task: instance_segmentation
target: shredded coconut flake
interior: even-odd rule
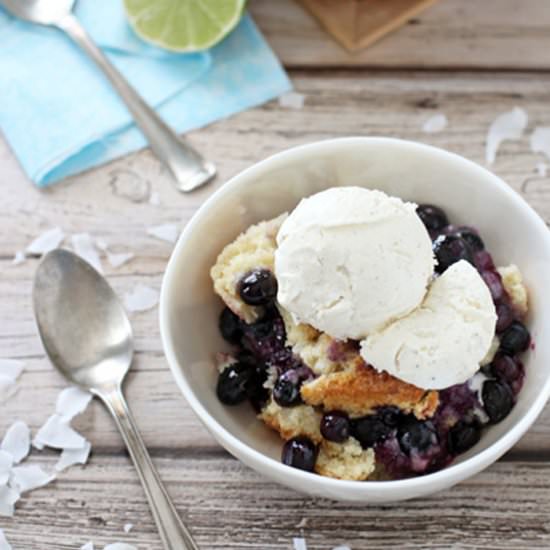
[[[13,488],[8,485],[3,485],[5,486],[0,486],[0,516],[7,517],[12,517],[14,514],[14,507],[15,503],[19,500],[20,496],[19,492]]]
[[[105,252],[108,248],[108,244],[104,239],[98,238],[95,242],[95,246],[100,250]]]
[[[18,265],[24,262],[26,258],[25,253],[22,251],[17,251],[15,254],[13,259],[12,262],[13,265]]]
[[[550,127],[536,127],[531,135],[530,140],[530,146],[532,151],[536,153],[544,153],[550,159]]]
[[[78,234],[72,235],[71,242],[75,253],[95,268],[99,273],[103,273],[100,257],[91,237],[88,233],[82,233]]]
[[[8,542],[2,529],[0,527],[0,550],[12,550],[12,547]]]
[[[443,114],[439,113],[432,116],[425,121],[422,127],[423,132],[428,133],[436,133],[440,132],[446,128],[448,124],[448,118]]]
[[[134,546],[126,543],[117,542],[117,543],[110,544],[105,546],[103,550],[136,550],[138,549]]]
[[[71,386],[62,390],[57,399],[56,404],[56,413],[64,419],[64,420],[69,421],[77,415],[83,412],[89,404],[92,398],[92,394],[75,386]]]
[[[83,465],[87,463],[91,449],[91,443],[87,441],[82,449],[64,449],[61,454],[59,459],[55,466],[55,470],[59,472],[64,470],[69,467],[74,465],[79,464]]]
[[[298,528],[305,528],[307,525],[307,518],[302,518],[300,522],[295,526]]]
[[[542,177],[546,177],[548,168],[547,164],[546,164],[542,162],[538,162],[536,166],[536,171],[538,176]]]
[[[10,477],[11,471],[13,464],[13,457],[10,453],[6,451],[0,450],[0,486],[6,485]]]
[[[289,92],[279,96],[279,103],[280,107],[299,110],[303,108],[305,99],[305,95],[295,92]]]
[[[10,454],[14,463],[18,463],[28,455],[30,450],[30,430],[26,423],[22,421],[15,421],[8,429],[0,445],[0,450]]]
[[[18,360],[8,359],[0,359],[0,402],[7,400],[15,394],[18,389],[16,383],[17,380],[24,368],[24,362]]]
[[[149,198],[149,202],[151,205],[158,206],[160,205],[160,196],[158,192],[154,191],[152,191]]]
[[[494,163],[498,149],[501,143],[506,140],[515,140],[520,139],[528,123],[528,116],[525,110],[515,106],[510,112],[503,113],[496,118],[490,126],[487,137],[486,146],[486,161],[489,165]]]
[[[2,375],[12,379],[15,382],[24,370],[25,364],[23,361],[12,359],[0,359],[0,375]]]
[[[46,473],[39,465],[25,465],[23,466],[17,466],[12,469],[12,476],[9,483],[21,494],[46,485],[55,479],[55,475]]]
[[[59,449],[83,449],[86,443],[85,438],[71,428],[67,419],[57,414],[53,414],[39,430],[33,441],[33,446],[40,450],[46,446]]]
[[[61,244],[65,237],[65,236],[61,228],[57,227],[49,230],[42,234],[34,240],[27,246],[26,251],[29,254],[33,254],[42,255],[56,248]]]
[[[134,258],[135,255],[132,253],[115,253],[107,252],[107,258],[110,265],[114,268],[120,267]]]
[[[105,240],[101,239],[96,239],[95,246],[105,254],[109,263],[111,267],[116,268],[120,267],[136,256],[132,253],[114,253],[109,250],[109,245]]]
[[[135,526],[131,523],[126,523],[125,525],[124,523],[123,529],[125,533],[129,533],[133,528]]]
[[[92,541],[90,541],[81,546],[80,550],[94,550],[94,545]]]
[[[294,550],[307,550],[307,547],[306,542],[304,538],[293,538],[293,540]]]
[[[147,228],[147,234],[168,242],[173,243],[177,240],[179,233],[177,226],[173,224],[164,224],[162,225],[154,226]]]
[[[157,290],[143,285],[138,285],[133,291],[129,292],[124,295],[124,302],[126,309],[130,312],[142,312],[153,308],[158,304],[159,298],[159,294]]]

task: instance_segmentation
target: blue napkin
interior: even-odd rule
[[[0,127],[27,174],[38,186],[45,186],[143,147],[147,142],[134,124],[124,105],[93,63],[60,31],[28,24],[14,19],[0,9],[0,32],[3,40],[0,49]],[[180,133],[202,126],[273,98],[290,89],[291,85],[279,63],[247,14],[231,35],[209,51],[195,54],[173,54],[147,45],[137,38],[126,22],[121,0],[79,0],[75,15],[126,78],[175,130]]]

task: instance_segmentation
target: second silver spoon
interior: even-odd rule
[[[133,336],[129,321],[123,308],[115,294],[104,278],[87,263],[68,250],[59,249],[51,251],[44,257],[36,272],[33,291],[34,309],[41,340],[52,363],[67,380],[99,397],[113,416],[125,442],[141,481],[166,550],[199,550],[188,530],[179,517],[154,467],[122,393],[122,382],[130,367],[133,354]]]

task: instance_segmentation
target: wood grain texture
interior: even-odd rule
[[[372,72],[342,71],[292,71],[295,88],[306,96],[303,110],[283,110],[276,101],[190,134],[190,141],[220,166],[220,176],[215,184],[192,195],[179,195],[149,150],[133,154],[41,192],[26,181],[5,143],[0,145],[0,166],[4,194],[0,206],[0,357],[22,358],[28,363],[17,396],[0,406],[0,435],[15,418],[25,419],[35,430],[53,411],[56,395],[65,384],[46,362],[37,337],[31,310],[30,289],[37,258],[16,266],[10,265],[14,253],[27,245],[41,231],[59,225],[68,234],[85,231],[108,242],[114,250],[136,252],[137,258],[116,271],[103,262],[109,280],[121,295],[140,283],[158,288],[172,246],[146,235],[146,226],[170,222],[184,226],[198,206],[233,174],[277,151],[314,140],[349,135],[386,135],[418,140],[447,148],[483,164],[486,129],[496,115],[520,104],[530,113],[529,131],[536,125],[550,125],[550,74],[510,73],[383,71]],[[478,476],[445,493],[399,506],[359,507],[307,498],[268,482],[227,455],[205,431],[177,390],[161,352],[156,310],[132,315],[138,353],[127,386],[129,400],[147,443],[182,513],[189,511],[190,524],[203,549],[291,549],[291,539],[303,532],[298,526],[305,517],[304,534],[311,550],[328,550],[345,542],[354,550],[385,548],[496,548],[524,549],[550,547],[550,534],[546,520],[549,512],[550,407],[505,459]],[[135,543],[140,550],[162,548],[142,492],[113,424],[97,402],[75,424],[93,443],[94,454],[86,469],[74,468],[63,474],[57,482],[24,498],[14,519],[0,520],[15,550],[76,550],[90,538],[101,546],[119,539]],[[550,223],[550,177],[537,177],[535,167],[542,158],[530,152],[527,138],[502,145],[494,169]],[[426,135],[420,130],[425,119],[436,112],[446,112],[450,126],[440,134]],[[146,201],[152,189],[160,194],[161,206],[153,206]],[[53,463],[54,453],[34,454],[32,459]],[[137,525],[128,536],[121,528],[128,521]]]
[[[501,462],[479,475],[445,492],[420,500],[385,506],[352,505],[322,499],[306,498],[284,487],[270,483],[223,452],[154,459],[178,510],[189,523],[200,547],[205,550],[291,550],[293,537],[306,537],[309,550],[330,550],[337,545],[347,544],[354,550],[374,550],[391,548],[425,550],[491,549],[528,550],[548,548],[550,537],[547,519],[550,512],[550,465],[541,463],[517,462]],[[108,542],[119,541],[135,544],[141,550],[162,550],[146,501],[134,471],[125,456],[93,456],[86,469],[76,467],[61,475],[57,481],[24,497],[19,507],[16,521],[3,525],[16,550],[75,550],[90,539],[100,548]],[[128,534],[124,534],[123,525],[129,521],[136,527]],[[48,456],[35,462],[48,465]]]
[[[287,67],[302,67],[319,68],[349,66],[359,67],[442,68],[545,70],[550,68],[550,11],[547,0],[495,0],[491,2],[475,0],[442,0],[396,31],[365,50],[350,53],[328,36],[315,19],[294,0],[251,0],[249,9],[277,54]]]

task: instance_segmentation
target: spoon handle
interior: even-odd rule
[[[120,388],[107,393],[97,393],[113,416],[120,431],[139,476],[160,534],[166,550],[199,550],[190,533],[181,520],[151,460]]]
[[[79,22],[71,13],[56,22],[56,26],[68,34],[91,58],[102,71],[118,93],[151,146],[156,155],[167,167],[176,181],[177,188],[183,192],[190,191],[205,184],[215,176],[216,170],[213,164],[204,160],[200,154],[196,151],[172,130],[140,96],[111,63],[91,39]]]

